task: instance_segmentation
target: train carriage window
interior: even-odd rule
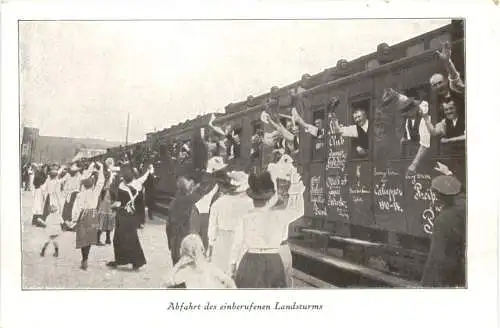
[[[234,158],[239,158],[241,154],[240,152],[241,148],[241,138],[242,128],[238,126],[230,127],[230,131],[228,131],[227,138],[227,156],[228,160],[230,160]]]
[[[317,110],[313,112],[313,124],[318,130],[318,135],[312,137],[312,161],[321,161],[325,159],[325,127],[324,129],[325,123],[325,109],[320,109],[322,110]]]
[[[421,143],[421,132],[422,131],[420,127],[423,124],[421,116],[416,113],[415,116],[404,118],[401,117],[398,124],[399,134],[401,137],[401,157],[410,159],[414,158],[417,153]],[[426,84],[414,87],[403,90],[403,94],[418,101],[425,101],[429,102],[430,92],[430,88],[429,84]],[[429,147],[431,144],[429,140]]]
[[[352,115],[351,118],[352,122],[350,126],[351,137],[349,138],[350,146],[349,154],[351,159],[368,159],[370,146],[370,132],[371,128],[370,115],[371,100],[368,98],[352,101],[350,106]]]
[[[250,158],[251,160],[258,159],[260,156],[260,151],[263,140],[263,131],[262,124],[260,120],[256,120],[251,123],[252,127],[252,134],[251,143],[252,147],[250,153]]]

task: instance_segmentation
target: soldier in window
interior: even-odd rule
[[[226,124],[223,129],[219,127],[212,125],[215,119],[215,115],[212,114],[211,118],[208,124],[209,127],[223,139],[222,141],[225,145],[226,150],[227,154],[226,155],[228,160],[240,157],[240,137],[241,129],[232,127],[231,124]]]
[[[342,135],[343,137],[347,137],[352,138],[352,142],[354,151],[354,157],[361,158],[368,156],[369,142],[369,122],[366,111],[362,109],[354,109],[353,115],[353,119],[355,124],[347,126],[340,126],[337,120],[333,120],[334,129],[334,133]]]
[[[441,143],[447,143],[461,141],[465,141],[465,120],[463,116],[459,114],[462,111],[459,111],[454,100],[447,101],[449,102],[442,103],[442,108],[445,116],[446,117],[434,126],[429,115],[426,111],[422,112],[423,117],[427,127],[430,132],[432,136],[437,136],[441,137]]]
[[[430,79],[431,89],[437,93],[438,101],[438,106],[442,106],[443,103],[453,100],[460,109],[464,109],[464,99],[465,85],[460,76],[460,74],[451,60],[451,46],[449,42],[444,42],[441,52],[437,51],[438,54],[445,67],[448,74],[448,80],[442,74],[436,73]]]
[[[402,136],[400,141],[402,146],[403,155],[413,157],[413,161],[408,168],[408,174],[414,174],[419,164],[430,148],[430,134],[422,115],[428,111],[428,103],[424,101],[418,101],[403,94],[398,93],[392,89],[387,89],[382,98],[382,103],[386,105],[389,104],[394,104],[402,117]]]
[[[265,110],[261,115],[261,120],[265,123],[271,125],[276,130],[272,132],[264,134],[263,142],[269,146],[274,146],[275,150],[280,151],[281,154],[287,153],[288,154],[295,154],[298,152],[299,146],[298,128],[290,119],[286,119],[285,127],[281,122],[275,122]]]
[[[315,145],[315,149],[318,150],[322,149],[324,147],[325,133],[324,124],[323,119],[319,118],[318,118],[314,121],[314,125],[318,130],[317,136],[315,138],[316,142]]]

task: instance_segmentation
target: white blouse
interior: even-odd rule
[[[234,243],[231,252],[231,263],[236,264],[246,250],[257,249],[264,249],[270,252],[278,252],[282,241],[288,239],[288,226],[294,221],[304,216],[304,204],[303,193],[305,188],[302,181],[295,181],[291,186],[289,192],[290,195],[286,209],[274,209],[269,206],[275,203],[276,195],[269,203],[269,205],[261,208],[255,208],[242,218],[235,231]]]
[[[244,192],[243,194],[233,195],[225,195],[216,200],[212,205],[210,210],[208,232],[209,245],[213,246],[218,235],[218,232],[222,230],[227,231],[234,231],[236,228],[242,216],[248,213],[253,207],[252,200]]]
[[[81,189],[83,190],[77,194],[75,201],[72,211],[72,220],[75,221],[77,220],[79,216],[81,211],[85,209],[96,209],[97,207],[100,194],[104,185],[105,180],[102,167],[99,172],[98,179],[94,187],[90,189]]]

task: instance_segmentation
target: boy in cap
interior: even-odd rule
[[[442,175],[433,179],[431,187],[437,197],[434,206],[439,210],[439,214],[434,220],[434,224],[430,248],[425,266],[421,284],[427,287],[465,287],[465,265],[466,243],[466,203],[465,198],[460,196],[461,188],[461,184],[454,176],[448,175]]]

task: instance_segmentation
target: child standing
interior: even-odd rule
[[[113,186],[116,182],[116,173],[117,169],[114,165],[114,160],[111,158],[107,158],[105,162],[104,176],[105,180],[104,185],[99,197],[97,214],[99,223],[97,235],[97,245],[101,246],[105,245],[101,241],[101,236],[102,232],[106,232],[106,238],[105,243],[110,246],[111,242],[111,232],[114,228],[115,222],[115,213],[112,207],[112,203],[116,197]]]
[[[41,194],[46,196],[44,197],[49,205],[49,212],[45,224],[45,231],[47,234],[47,238],[41,250],[40,256],[44,257],[48,246],[52,243],[54,247],[53,257],[59,257],[59,249],[57,241],[57,238],[61,232],[61,228],[62,218],[61,214],[62,210],[61,201],[61,184],[62,180],[58,178],[60,173],[58,170],[57,166],[53,165],[50,169],[48,178],[40,188]]]
[[[75,225],[76,237],[76,248],[81,249],[82,259],[80,268],[83,270],[87,270],[88,264],[88,257],[91,245],[97,245],[98,218],[97,213],[97,205],[100,194],[104,184],[103,164],[97,163],[97,169],[95,163],[92,163],[84,174],[84,178],[82,182],[83,189],[76,197],[72,213],[72,220]],[[98,172],[97,183],[96,181],[94,171],[96,168]]]

